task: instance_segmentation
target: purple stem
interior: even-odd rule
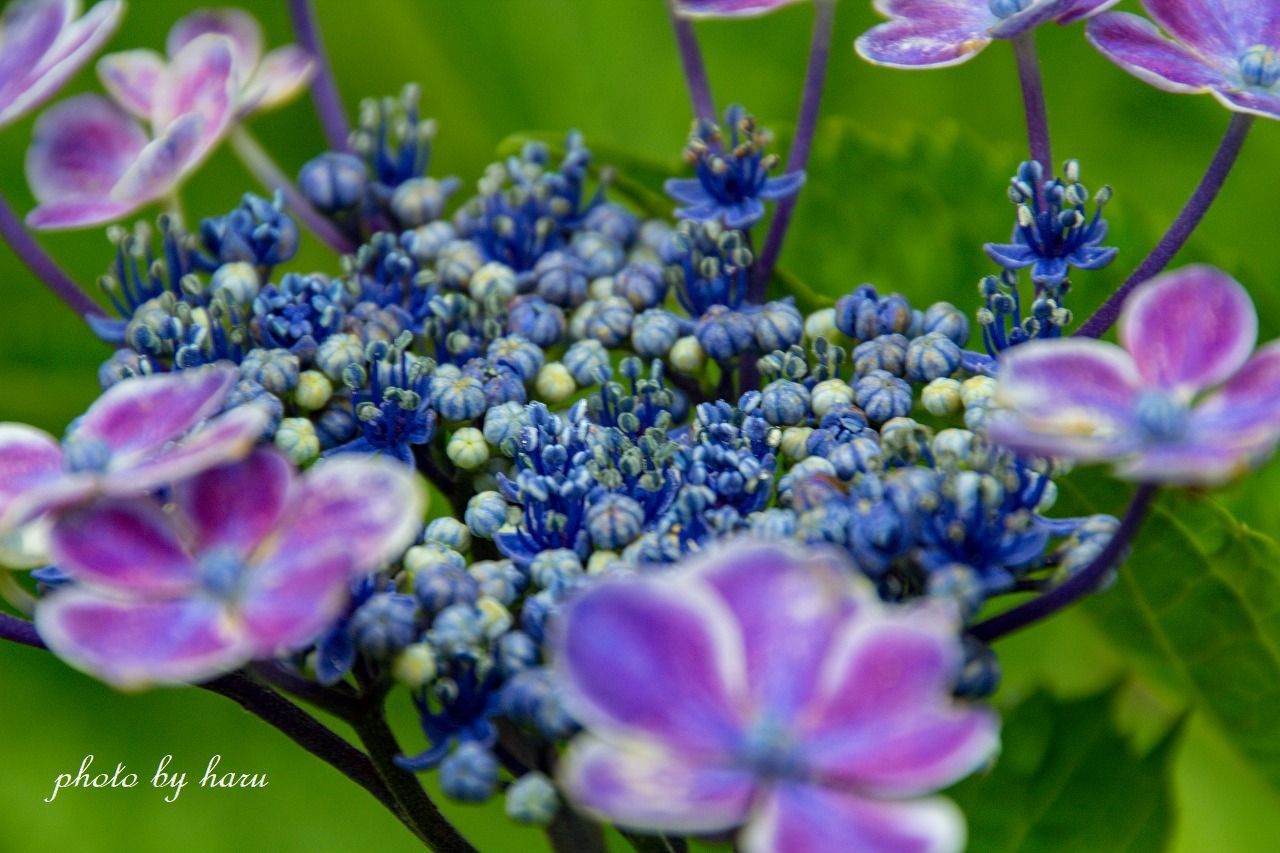
[[[315,64],[315,73],[311,89],[314,106],[331,150],[338,151],[347,151],[350,130],[348,121],[315,17],[310,0],[288,0],[288,8],[294,30],[300,44],[311,56]]]
[[[13,211],[4,197],[0,195],[0,234],[23,263],[64,303],[84,319],[90,316],[105,316],[105,312],[88,296],[77,285],[39,245]]]
[[[827,72],[835,18],[835,0],[817,0],[809,58],[799,116],[785,171],[789,173],[806,169],[816,128]],[[759,259],[753,272],[746,299],[753,304],[763,303],[767,285],[778,260],[793,214],[799,196],[799,192],[779,202]]]
[[[1054,174],[1054,170],[1046,103],[1034,37],[1034,30],[1030,30],[1013,39],[1013,44],[1024,104],[1030,153],[1032,158],[1040,163],[1047,179]]]
[[[675,0],[668,0],[667,4],[673,27],[684,73],[687,83],[695,115],[698,119],[710,122],[716,121],[716,114],[704,63],[692,22],[678,14]]]
[[[1131,275],[1077,331],[1074,335],[1096,338],[1102,336],[1118,319],[1126,299],[1134,288],[1162,271],[1184,245],[1201,221],[1216,198],[1236,161],[1255,119],[1251,114],[1235,113],[1220,144],[1203,177],[1188,201],[1166,233]]]
[[[1118,528],[1101,552],[1082,570],[1043,595],[980,623],[969,629],[968,633],[979,640],[989,643],[1006,635],[1038,622],[1095,590],[1137,533],[1149,510],[1157,490],[1153,485],[1143,484],[1138,487]]]
[[[304,749],[332,766],[369,792],[411,829],[399,810],[391,793],[382,781],[370,759],[297,706],[274,691],[237,672],[219,677],[197,686],[233,700],[248,711],[283,733]],[[32,623],[6,613],[0,613],[0,638],[37,649],[48,650]]]

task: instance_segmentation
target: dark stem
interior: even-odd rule
[[[314,14],[310,0],[288,0],[290,18],[299,43],[311,56],[315,65],[315,72],[311,87],[314,106],[331,150],[348,151],[349,124]]]
[[[264,661],[250,665],[250,670],[255,676],[276,688],[340,718],[346,720],[360,711],[360,705],[358,698],[348,685],[342,684],[327,687],[293,672],[276,662]]]
[[[1133,273],[1075,333],[1080,336],[1097,338],[1104,334],[1118,319],[1126,299],[1134,288],[1162,271],[1184,245],[1201,221],[1215,200],[1238,157],[1245,140],[1254,122],[1254,116],[1235,112],[1220,144],[1204,175],[1188,201],[1165,234]]]
[[[278,694],[241,673],[232,673],[196,686],[231,699],[248,711],[287,736],[301,747],[341,772],[376,798],[400,819],[405,821],[390,791],[382,781],[370,759],[297,706]],[[0,638],[41,650],[48,650],[31,622],[0,612]]]
[[[1133,539],[1147,515],[1157,490],[1153,485],[1143,484],[1138,487],[1118,528],[1103,550],[1082,570],[1048,592],[970,628],[968,633],[979,640],[988,643],[1035,623],[1094,591]]]
[[[637,853],[687,853],[688,849],[687,841],[680,837],[646,835],[624,831],[619,831]]]
[[[799,116],[786,167],[787,173],[806,169],[816,128],[827,72],[835,18],[835,0],[817,0],[808,64]],[[754,268],[746,299],[753,304],[763,304],[768,282],[777,263],[799,196],[799,192],[779,202],[760,256]]]
[[[1013,39],[1013,43],[1024,105],[1030,154],[1033,160],[1038,161],[1042,167],[1046,178],[1052,177],[1054,170],[1046,103],[1035,42],[1034,30],[1030,30]]]
[[[35,240],[14,212],[4,197],[0,195],[0,234],[20,260],[65,304],[83,318],[91,316],[104,316],[105,312],[87,295],[74,282]]]
[[[395,763],[395,757],[402,754],[401,748],[386,721],[384,713],[385,687],[374,686],[365,697],[362,711],[349,720],[366,749],[373,764],[419,836],[424,839],[428,847],[437,853],[478,853],[475,849],[444,816],[426,793],[416,776]]]
[[[672,23],[683,70],[688,87],[695,115],[698,119],[713,122],[717,119],[704,63],[692,23],[687,19],[679,15],[676,6],[676,0],[667,0],[668,10]]]
[[[555,853],[607,853],[602,827],[574,812],[568,804],[562,804],[550,825],[546,827],[546,834]]]

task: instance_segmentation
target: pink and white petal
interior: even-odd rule
[[[1221,383],[1241,368],[1253,351],[1257,338],[1257,313],[1245,288],[1224,272],[1206,265],[1192,265],[1161,275],[1137,288],[1129,297],[1119,322],[1119,336],[1146,383],[1187,396]]]
[[[157,91],[153,104],[152,125],[157,133],[164,133],[170,124],[185,116],[198,115],[202,117],[202,137],[197,159],[219,142],[233,119],[234,105],[240,84],[236,77],[233,43],[226,35],[207,33],[186,44],[173,58],[169,73]]]
[[[171,123],[163,134],[149,142],[111,191],[111,198],[121,203],[141,205],[172,193],[199,164],[205,153],[219,140],[209,135],[209,126],[203,114],[193,112],[182,116]]]
[[[1137,435],[1122,435],[1108,429],[1100,430],[1096,434],[1087,432],[1084,420],[1073,423],[1069,427],[1076,432],[1065,432],[1050,423],[1042,430],[1039,424],[1031,423],[1010,412],[998,411],[991,414],[982,429],[985,436],[992,443],[1003,446],[1025,455],[1083,462],[1094,462],[1115,460],[1134,450],[1138,445]]]
[[[953,803],[943,797],[908,801],[878,801],[799,783],[784,783],[768,793],[739,839],[743,853],[934,853],[960,853],[965,846],[966,832],[963,815]]]
[[[260,447],[241,461],[209,469],[178,482],[173,489],[173,500],[193,532],[195,550],[225,549],[246,557],[275,527],[285,511],[286,498],[293,484],[292,465],[274,449]]]
[[[1034,0],[1026,8],[1000,19],[987,31],[993,38],[1012,39],[1061,15],[1070,11],[1073,0]]]
[[[995,440],[1017,447],[1023,447],[1026,439],[1037,435],[1064,451],[1070,448],[1073,456],[1088,450],[1105,456],[1126,442],[1131,432],[1132,411],[1142,381],[1130,356],[1118,347],[1101,341],[1068,339],[1029,342],[1005,351],[999,359],[995,403],[1003,411],[987,430]]]
[[[1056,20],[1059,25],[1066,26],[1099,14],[1116,5],[1121,0],[1075,0],[1068,10],[1060,15]]]
[[[48,516],[18,527],[12,531],[0,533],[0,565],[12,569],[31,569],[49,565],[49,534],[51,526]]]
[[[1238,91],[1215,89],[1211,93],[1221,103],[1230,110],[1271,119],[1280,119],[1280,96],[1272,92],[1250,89]]]
[[[1248,440],[1251,436],[1262,439],[1280,432],[1280,341],[1274,341],[1258,350],[1242,368],[1236,373],[1216,392],[1193,410],[1192,420],[1193,428],[1232,441]]]
[[[952,29],[940,29],[936,24],[906,19],[898,19],[874,27],[856,39],[855,49],[863,59],[873,64],[906,69],[950,67],[967,61],[988,45],[992,39],[985,32],[967,27]]]
[[[22,110],[13,107],[14,102],[25,93],[29,71],[37,66],[55,42],[64,25],[63,9],[54,3],[12,3],[7,6],[0,21],[0,127],[20,117]]]
[[[182,594],[194,588],[197,580],[196,567],[171,518],[151,499],[98,501],[86,507],[57,515],[50,533],[50,551],[54,563],[77,580],[86,584],[120,590],[131,594],[157,596]]]
[[[34,229],[49,231],[85,228],[115,222],[129,215],[144,205],[145,201],[131,202],[104,199],[70,199],[41,204],[31,211],[25,219],[27,225]]]
[[[1210,433],[1202,436],[1201,440],[1181,442],[1175,445],[1157,446],[1138,454],[1117,469],[1118,475],[1137,482],[1207,487],[1222,485],[1235,479],[1258,465],[1274,449],[1275,439],[1234,442],[1223,441],[1221,437]]]
[[[34,623],[42,639],[58,656],[75,667],[121,689],[138,689],[157,684],[200,682],[233,670],[251,657],[221,606],[206,599],[140,600],[107,598],[85,588],[74,587],[57,592],[38,603]]]
[[[236,71],[242,84],[259,64],[263,54],[263,37],[260,25],[254,17],[245,11],[234,8],[201,9],[180,19],[171,28],[166,41],[166,49],[170,57],[176,58],[186,46],[200,37],[211,33],[226,36],[231,42]]]
[[[35,66],[29,69],[21,86],[22,91],[4,106],[0,119],[0,126],[38,107],[59,90],[102,46],[118,26],[124,7],[123,0],[101,0],[85,15],[64,27],[56,41]],[[68,4],[65,0],[61,5],[64,13],[69,9],[78,10],[78,4]]]
[[[401,555],[411,544],[422,527],[426,504],[426,494],[419,479],[412,469],[395,459],[355,454],[347,454],[321,461],[303,475],[276,536],[263,545],[266,550],[277,551],[329,550],[338,547],[350,555],[353,572],[362,574],[378,570]]]
[[[559,784],[576,807],[600,819],[633,829],[683,834],[721,832],[745,823],[756,791],[756,780],[744,770],[690,764],[684,755],[644,741],[630,741],[617,745],[588,734],[576,737],[558,765]]]
[[[1229,84],[1229,80],[1222,70],[1186,46],[1168,39],[1147,19],[1127,12],[1108,12],[1088,20],[1086,27],[1086,37],[1101,53],[1133,75],[1155,87],[1174,93],[1198,93]]]
[[[125,458],[118,465],[114,464],[104,477],[102,489],[105,493],[119,495],[150,491],[164,485],[177,482],[207,469],[241,459],[247,455],[262,436],[270,420],[270,415],[263,407],[248,405],[233,410],[208,421],[191,432],[188,437],[145,458],[140,454]]]
[[[669,579],[628,578],[599,584],[566,605],[552,630],[553,662],[569,711],[589,729],[618,738],[646,737],[690,757],[724,758],[737,750],[746,713],[746,664],[741,633],[726,605],[704,585],[696,582],[674,583]]]
[[[10,526],[3,523],[10,505],[26,492],[61,478],[63,473],[63,457],[60,445],[53,437],[43,431],[23,424],[11,423],[0,423],[0,530],[6,530]]]
[[[190,429],[216,412],[237,376],[237,371],[229,365],[217,365],[204,368],[131,378],[115,384],[93,403],[72,429],[72,437],[96,439],[105,443],[116,454],[150,452],[187,433]]]
[[[801,0],[678,0],[677,9],[681,16],[692,18],[730,18],[755,16],[765,14]]]
[[[1240,2],[1236,0],[1143,0],[1144,9],[1156,22],[1176,39],[1206,58],[1218,57],[1233,62],[1243,50],[1263,41],[1261,21],[1250,21],[1253,11],[1273,6],[1272,2]]]
[[[977,31],[986,31],[997,19],[987,3],[977,3],[972,0],[873,0],[873,6],[883,17],[892,18],[913,19],[923,23],[929,23],[941,29],[967,28]]]
[[[82,94],[64,100],[42,113],[35,123],[32,142],[27,151],[25,164],[27,180],[36,199],[43,204],[67,201],[98,202],[109,193],[147,144],[147,136],[138,124],[108,99],[94,94]]]
[[[241,94],[239,107],[242,112],[273,109],[287,103],[301,93],[310,81],[314,72],[314,62],[306,51],[296,45],[285,45],[268,53]]]
[[[150,118],[156,93],[168,71],[167,65],[163,57],[154,51],[142,49],[104,55],[97,63],[98,76],[105,89],[115,102],[138,118],[146,120]]]
[[[742,540],[711,549],[686,571],[710,587],[722,599],[732,613],[744,640],[749,687],[755,713],[778,719],[790,719],[812,694],[838,626],[858,609],[853,584],[854,568],[788,544]]]
[[[336,548],[326,552],[310,549],[296,552],[276,552],[269,560],[251,565],[246,591],[237,608],[237,616],[255,658],[274,657],[306,646],[339,617],[348,603],[352,563],[349,555]]]

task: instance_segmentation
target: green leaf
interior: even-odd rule
[[[966,780],[950,792],[968,816],[971,853],[1030,850],[1039,853],[1095,850],[1162,851],[1170,834],[1171,816],[1168,769],[1177,727],[1144,756],[1135,755],[1114,728],[1108,710],[1113,694],[1101,694],[1078,702],[1060,702],[1040,692],[1017,707],[1005,719],[1002,754],[990,774]]]
[[[1211,499],[1168,493],[1156,504],[1113,588],[1087,601],[1081,608],[1108,640],[1126,653],[1140,672],[1185,697],[1207,714],[1239,752],[1273,787],[1280,788],[1280,548],[1274,540],[1241,524]],[[1114,486],[1094,485],[1086,495],[1074,481],[1066,481],[1064,492],[1075,509],[1116,511],[1119,505]],[[1092,496],[1101,493],[1108,499],[1100,502]]]

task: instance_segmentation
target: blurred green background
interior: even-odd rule
[[[1138,638],[1169,659],[1154,667],[1128,630],[1146,600],[1127,589],[1003,643],[1006,681],[998,700],[1011,714],[1002,773],[959,792],[971,816],[974,849],[1274,851],[1280,804],[1274,761],[1280,750],[1274,715],[1224,712],[1219,691],[1274,692],[1280,609],[1272,550],[1255,560],[1270,580],[1226,574],[1241,562],[1220,542],[1197,551],[1241,610],[1206,603],[1207,645],[1242,623],[1265,666],[1242,665],[1217,688],[1159,631]],[[191,689],[126,697],[77,674],[43,654],[0,645],[0,850],[414,850],[409,836],[365,794],[227,701]],[[468,187],[505,137],[515,132],[580,130],[626,173],[630,159],[675,167],[688,127],[687,97],[660,0],[318,0],[318,12],[347,105],[416,80],[441,128],[431,173],[460,175]],[[923,74],[868,67],[850,50],[853,39],[876,20],[868,2],[842,0],[822,131],[783,266],[817,290],[836,295],[865,280],[907,294],[918,305],[942,297],[971,308],[975,281],[990,268],[979,248],[983,240],[1004,238],[1013,218],[1002,185],[1023,155],[1024,133],[1011,49],[1000,43],[960,68]],[[1085,313],[1130,271],[1191,191],[1229,119],[1213,99],[1159,93],[1115,68],[1088,48],[1079,28],[1048,27],[1039,35],[1057,158],[1081,158],[1087,185],[1113,184],[1117,197],[1109,212],[1121,258],[1112,268],[1079,280],[1073,308]],[[21,420],[58,432],[96,396],[96,368],[108,353],[0,247],[0,420]],[[1266,339],[1276,336],[1280,242],[1274,235],[1280,128],[1261,120],[1229,185],[1182,260],[1213,260],[1237,275],[1256,295]],[[811,11],[802,4],[762,20],[699,25],[718,104],[740,101],[783,134],[795,114]],[[197,775],[213,753],[227,766],[269,775],[267,789],[231,792],[188,790],[172,805],[144,784],[134,791],[69,791],[45,805],[55,775],[74,770],[89,752],[110,771],[118,761],[148,777],[163,754]],[[254,130],[291,173],[323,146],[308,100],[254,121]],[[183,199],[192,217],[226,211],[253,182],[224,150],[189,185]],[[1274,536],[1280,529],[1277,464],[1225,493],[1221,500],[1244,524]],[[171,22],[201,3],[135,1],[111,48],[160,47]],[[451,812],[484,851],[545,850],[537,833],[507,829],[497,809],[453,808]],[[99,231],[43,237],[48,249],[86,286],[105,270],[110,248]],[[0,187],[20,210],[32,205],[21,171],[30,120],[0,137]],[[244,4],[260,17],[272,46],[291,39],[282,1]],[[1141,580],[1187,561],[1187,551],[1175,549],[1134,563]],[[1171,527],[1183,510],[1175,507],[1146,533],[1152,543],[1200,533]],[[397,724],[408,749],[420,742],[401,696]],[[310,244],[298,264],[333,271],[335,261]],[[1101,511],[1120,512],[1124,492],[1097,487]],[[1110,688],[1103,700],[1062,704]],[[68,91],[95,87],[88,71]]]

